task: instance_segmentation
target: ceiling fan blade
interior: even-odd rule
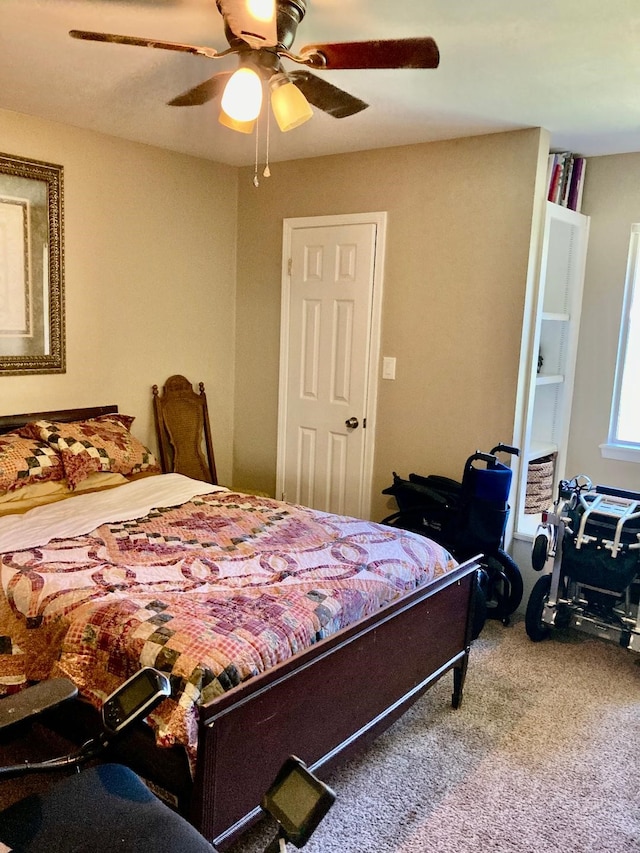
[[[232,72],[224,72],[215,75],[202,83],[184,92],[167,103],[170,106],[194,106],[201,105],[210,101],[222,94],[224,87]]]
[[[309,102],[309,103],[336,118],[342,118],[351,116],[367,108],[368,104],[306,70],[293,70],[287,75],[300,90]]]
[[[155,48],[177,51],[200,55],[210,58],[217,58],[237,51],[231,47],[221,53],[210,47],[190,45],[154,39],[105,33],[94,32],[79,30],[70,30],[69,35],[76,39]]]
[[[306,45],[300,52],[300,56],[309,65],[315,68],[336,69],[359,69],[438,68],[440,56],[436,42],[430,37],[319,44]]]
[[[226,26],[234,36],[246,42],[252,48],[270,47],[278,45],[276,8],[278,0],[216,0],[218,8],[224,19]]]

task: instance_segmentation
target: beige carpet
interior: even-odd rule
[[[640,656],[612,644],[573,631],[536,645],[527,638],[522,620],[506,628],[492,620],[473,647],[462,708],[455,711],[450,708],[451,676],[444,678],[364,754],[327,779],[337,792],[336,803],[305,848],[308,853],[363,853],[367,851],[402,853],[463,853],[570,851],[589,853],[640,853]],[[263,850],[271,827],[260,825],[237,843],[232,853],[256,853]]]

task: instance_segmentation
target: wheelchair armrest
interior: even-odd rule
[[[63,703],[76,697],[78,692],[74,684],[66,678],[54,678],[37,683],[19,692],[0,698],[0,731],[20,722],[57,707]]]

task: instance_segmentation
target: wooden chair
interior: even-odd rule
[[[176,472],[195,479],[217,484],[217,479],[206,397],[203,382],[199,383],[199,393],[195,393],[192,385],[187,378],[181,375],[174,375],[165,381],[162,396],[156,384],[152,387],[156,429],[160,462],[164,473]]]

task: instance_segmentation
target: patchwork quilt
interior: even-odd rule
[[[113,511],[114,518],[74,536],[39,533],[26,540],[18,536],[19,549],[7,548],[11,535],[0,535],[0,686],[16,689],[28,681],[63,675],[73,679],[83,696],[98,708],[109,693],[142,665],[154,666],[170,675],[173,694],[150,717],[158,745],[182,744],[195,761],[198,705],[249,679],[408,592],[456,566],[448,552],[426,538],[371,522],[324,513],[263,498],[219,490],[175,504],[169,499],[134,518],[131,512]],[[101,496],[88,494],[57,504],[58,515],[75,516],[74,507]],[[40,507],[22,517],[42,512]]]

